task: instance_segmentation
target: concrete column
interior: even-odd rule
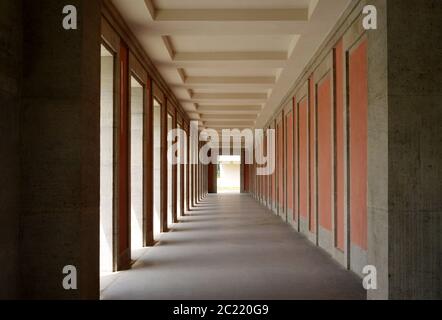
[[[189,143],[190,147],[189,148],[189,178],[188,182],[189,190],[188,189],[189,195],[189,211],[194,205],[194,166],[193,162],[194,160],[193,147],[194,149],[193,143],[190,138]]]
[[[240,193],[245,193],[245,167],[246,169],[245,162],[245,154],[244,149],[241,149],[240,156],[241,156],[240,165]]]
[[[187,163],[185,167],[186,181],[186,211],[190,211],[192,204],[192,187],[191,183],[192,177],[192,169],[191,158],[192,160],[191,151],[191,145],[190,132],[189,134],[190,129],[188,126],[187,137],[187,153],[186,155],[187,159]]]
[[[199,168],[199,200],[200,202],[203,196],[203,185],[204,169],[203,165],[200,161]],[[202,143],[200,143],[199,151],[201,149],[202,145]]]
[[[160,226],[161,232],[169,232],[168,225],[168,169],[167,150],[168,144],[167,140],[168,128],[167,99],[166,98],[161,108],[161,156],[160,174],[161,178],[160,180],[161,188],[160,194],[161,202],[160,209],[161,215]]]
[[[197,180],[196,189],[196,201],[197,205],[200,201],[201,199],[201,164],[199,158],[199,151],[202,143],[198,142],[196,153],[197,161],[197,166],[196,175],[197,173],[196,182]]]
[[[442,196],[442,102],[442,66],[440,62],[442,49],[442,3],[437,0],[414,1],[410,0],[379,0],[373,2],[378,7],[379,23],[378,30],[369,31],[369,71],[369,175],[369,227],[369,263],[378,268],[379,290],[369,290],[368,298],[395,299],[442,299],[442,278],[441,274],[442,258]]]
[[[410,0],[389,0],[387,9],[388,17],[388,51],[389,139],[389,240],[390,298],[395,299],[423,298],[434,299],[442,299],[442,211],[442,77],[441,53],[442,49],[442,3],[437,0],[414,1]]]
[[[155,146],[154,137],[154,107],[152,83],[151,79],[148,80],[146,91],[147,99],[144,111],[145,115],[145,119],[144,126],[145,124],[144,147],[144,186],[143,190],[144,196],[144,229],[145,233],[144,240],[144,246],[154,246],[154,216],[155,210],[154,187],[155,171],[154,162],[155,164],[154,155]]]
[[[208,166],[207,179],[207,193],[217,193],[217,165],[213,163],[210,163]],[[210,155],[212,155],[212,151],[210,151]]]
[[[197,141],[195,142],[194,153],[195,160],[194,169],[194,203],[195,205],[198,204],[199,200],[198,196],[199,176],[199,157],[198,159],[199,142]],[[199,131],[198,134],[199,136]]]
[[[208,192],[208,165],[205,165],[205,170],[204,187],[204,195],[207,196]]]
[[[19,153],[19,131],[21,72],[22,58],[22,33],[21,18],[22,10],[21,1],[15,0],[1,0],[0,5],[0,104],[1,108],[0,125],[0,181],[4,182],[0,197],[0,263],[1,267],[0,278],[0,300],[7,299],[14,299],[18,297],[18,279],[19,261],[18,257],[19,249],[18,241],[19,233],[19,181],[20,173],[19,168],[20,164]]]
[[[203,170],[203,174],[202,178],[203,176],[202,191],[202,197],[205,198],[206,194],[206,179],[207,181],[206,174],[206,167],[207,169],[206,165],[203,164],[202,166]]]
[[[209,195],[208,194],[208,165],[206,165],[205,168],[205,196]]]
[[[179,210],[177,202],[178,200],[178,196],[177,192],[179,191],[178,188],[178,169],[177,165],[173,165],[172,168],[172,187],[173,185],[172,192],[172,209],[173,223],[178,223],[178,210]],[[177,117],[177,113],[175,108],[175,113],[173,119],[173,123],[172,125],[175,130],[178,128]]]
[[[202,194],[202,176],[203,174],[202,169],[202,165],[200,161],[198,163],[198,202],[202,201],[201,200]],[[199,143],[198,152],[198,158],[199,156],[199,151],[201,147],[201,143]]]
[[[189,210],[190,208],[191,210],[194,205],[194,163],[193,165],[194,157],[194,142],[193,142],[191,134],[189,132],[189,182],[188,180],[189,188]]]
[[[21,162],[22,166],[21,183],[21,202],[22,206],[21,229],[21,290],[24,298],[55,299],[97,299],[99,295],[99,219],[100,125],[100,1],[73,0],[68,3],[78,9],[78,30],[64,30],[62,24],[64,3],[56,0],[24,0],[23,17],[24,26],[23,103],[21,118]],[[65,276],[62,272],[66,265],[76,266],[78,274],[78,290],[65,290],[61,284]]]

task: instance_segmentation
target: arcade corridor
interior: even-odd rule
[[[395,300],[442,299],[442,0],[0,0],[0,233],[0,300],[203,299],[340,299]],[[224,168],[217,160],[222,158],[235,157]]]

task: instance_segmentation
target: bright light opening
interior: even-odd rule
[[[240,178],[241,164],[241,157],[239,156],[222,155],[218,157],[217,184],[217,193],[240,193],[241,177]]]
[[[133,77],[131,77],[130,107],[131,112],[130,121],[130,139],[131,147],[130,151],[131,171],[131,187],[130,191],[131,205],[131,243],[132,255],[133,257],[137,256],[136,251],[143,247],[143,177],[143,115],[144,87]]]
[[[182,166],[181,162],[183,161],[181,151],[182,153],[181,146],[181,140],[180,142],[177,147],[178,147],[177,151],[178,159],[179,159],[177,167],[177,214],[178,218],[182,216],[181,208],[183,199],[181,198],[182,184],[182,176],[181,178],[183,164]],[[178,125],[178,129],[182,129],[181,125]]]
[[[113,235],[113,186],[114,162],[113,158],[114,146],[114,56],[103,46],[101,46],[101,87],[100,126],[100,273],[106,273],[114,271],[114,264],[113,253],[114,249],[113,244],[114,240]]]
[[[187,145],[185,145],[183,144],[184,149],[183,151],[184,159],[182,159],[182,162],[186,164],[183,166],[184,174],[184,199],[181,200],[184,201],[184,211],[181,213],[184,215],[187,209],[188,197],[188,173],[189,167],[187,163],[188,156],[188,152]]]
[[[158,240],[161,232],[160,228],[161,214],[161,164],[161,104],[156,100],[154,100],[154,110],[153,114],[154,118],[153,120],[154,124],[154,186],[153,192],[154,198],[154,239]]]
[[[173,176],[172,178],[173,170],[173,166],[171,162],[167,161],[167,201],[168,205],[167,210],[168,219],[167,217],[168,223],[168,228],[172,227],[173,221],[173,198],[172,200],[173,194]],[[167,122],[167,132],[170,132],[173,128],[173,118],[168,113]],[[169,151],[172,147],[173,143],[172,141],[168,141],[167,146]]]

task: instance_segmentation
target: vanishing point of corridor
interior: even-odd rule
[[[302,236],[295,232],[278,217],[265,209],[249,195],[243,194],[209,195],[174,226],[172,232],[162,235],[159,244],[155,247],[143,249],[143,254],[133,266],[131,270],[110,275],[111,279],[104,279],[109,283],[102,292],[102,299],[171,299],[175,300],[226,299],[366,299],[366,293],[362,286],[362,280],[343,268],[323,251],[318,249]]]

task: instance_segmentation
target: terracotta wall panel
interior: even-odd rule
[[[290,112],[286,117],[286,124],[287,132],[286,130],[287,135],[286,139],[287,153],[287,176],[286,174],[287,180],[286,186],[287,196],[287,207],[289,210],[293,210],[293,153],[293,112]]]
[[[318,221],[320,226],[328,231],[332,231],[332,208],[333,202],[332,195],[333,173],[332,169],[333,163],[333,150],[332,146],[333,132],[333,116],[332,93],[331,76],[327,75],[317,87],[318,91],[317,96],[318,136]]]
[[[299,130],[298,116],[299,118],[296,98],[294,96],[293,100],[293,104],[294,108],[293,112],[294,122],[293,120],[294,126],[293,128],[294,132],[294,150],[293,154],[294,158],[294,212],[294,221],[297,222],[299,218],[299,205],[298,207],[299,201],[299,135],[298,128]]]
[[[278,163],[278,202],[280,206],[280,207],[284,207],[284,195],[285,191],[284,184],[284,150],[283,146],[284,140],[283,129],[283,125],[282,120],[278,125],[278,157],[277,155]]]
[[[303,99],[299,104],[299,213],[301,217],[308,218],[309,185],[308,179],[309,169],[308,141],[308,110],[307,99]]]
[[[343,46],[343,42],[340,40],[335,49],[334,61],[335,69],[335,92],[336,114],[335,118],[336,130],[335,144],[336,154],[336,214],[335,221],[336,243],[337,248],[343,251],[345,247],[344,245],[345,237],[345,224],[344,220],[345,202],[345,127],[344,116],[345,118],[344,107],[344,79]]]

